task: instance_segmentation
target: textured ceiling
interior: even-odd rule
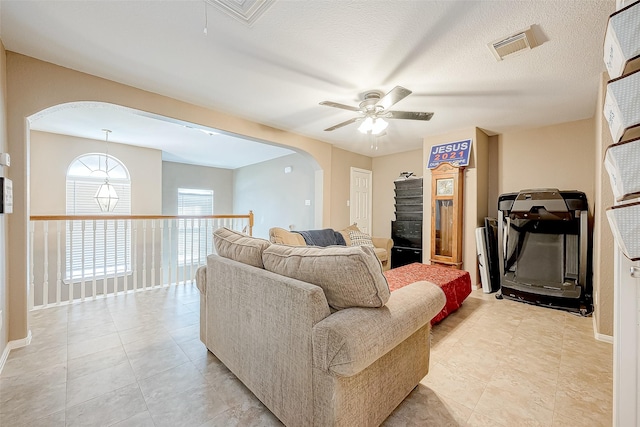
[[[542,126],[594,116],[599,77],[604,68],[601,49],[608,15],[615,10],[615,0],[543,1],[417,1],[275,0],[260,18],[249,25],[202,1],[1,1],[0,35],[6,49],[185,101],[227,112],[267,125],[319,139],[350,151],[376,156],[420,148],[424,137],[476,125],[491,132]],[[430,122],[392,120],[385,136],[378,139],[378,151],[371,151],[369,141],[357,131],[357,123],[329,133],[322,130],[352,117],[354,113],[318,105],[323,99],[356,106],[362,93],[373,89],[386,92],[398,84],[415,92],[394,106],[398,110],[435,112]],[[533,24],[540,46],[522,54],[497,62],[486,46],[489,42],[523,29]],[[207,35],[203,33],[207,5]]]

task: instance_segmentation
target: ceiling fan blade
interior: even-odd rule
[[[430,120],[435,113],[429,112],[416,112],[394,111],[388,111],[384,114],[384,118],[395,119],[423,120],[424,121]]]
[[[323,101],[318,104],[337,108],[358,112],[361,110],[357,107],[355,107],[347,105],[329,101]]]
[[[329,128],[325,129],[325,131],[332,131],[334,130],[350,124],[362,119],[361,117],[356,117],[338,124]]]
[[[386,110],[413,92],[409,90],[400,86],[396,86],[377,102],[376,106],[381,106],[385,110]]]

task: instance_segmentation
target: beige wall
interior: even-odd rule
[[[332,219],[331,207],[334,200],[331,190],[332,176],[332,146],[327,143],[273,128],[203,107],[198,106],[58,66],[8,51],[6,57],[7,101],[7,131],[8,151],[12,157],[11,176],[14,182],[14,212],[8,220],[8,241],[12,249],[9,254],[8,305],[11,309],[8,324],[9,341],[27,337],[27,231],[28,217],[30,213],[29,198],[30,178],[28,169],[30,153],[28,118],[37,113],[60,104],[82,101],[106,102],[205,126],[285,146],[310,154],[318,163],[323,171],[323,224],[330,226]],[[344,220],[342,210],[337,210],[336,223],[348,223],[348,215]],[[340,200],[344,196],[339,192]]]
[[[8,239],[6,233],[8,221],[8,215],[0,215],[0,311],[3,311],[0,315],[0,360],[6,349],[9,338],[8,332],[9,326],[10,306],[8,302],[10,298],[9,291],[7,285],[9,276],[8,271],[7,257],[8,251]],[[7,97],[6,74],[6,53],[3,45],[0,41],[0,152],[7,152]],[[8,167],[0,166],[0,176],[12,178]]]
[[[394,210],[395,196],[394,188],[395,190],[394,180],[399,177],[401,172],[413,172],[415,176],[422,177],[425,171],[422,161],[422,149],[412,151],[384,156],[373,158],[372,162],[373,174],[373,194],[372,207],[373,214],[372,235],[379,237],[391,237],[391,221],[395,220]]]
[[[50,133],[31,131],[31,142],[30,173],[30,191],[31,215],[64,215],[66,211],[66,176],[67,170],[72,161],[83,154],[104,152],[105,142]],[[161,151],[111,142],[109,146],[109,154],[121,161],[129,171],[131,182],[131,200],[132,214],[161,215],[162,197],[161,187],[162,177]]]
[[[178,211],[178,189],[183,188],[207,190],[212,190],[214,193],[214,214],[249,213],[247,212],[234,212],[233,205],[233,170],[169,162],[162,162],[162,215],[177,215]]]
[[[616,245],[606,217],[606,209],[614,204],[614,199],[607,172],[603,167],[603,160],[606,147],[613,143],[609,129],[602,112],[607,79],[607,74],[603,74],[600,87],[595,119],[595,154],[594,158],[595,186],[594,215],[593,239],[594,245],[593,258],[594,310],[594,316],[597,333],[605,335],[613,336],[614,298],[614,252]]]
[[[349,226],[350,214],[349,207],[347,204],[350,198],[350,168],[354,167],[367,170],[372,170],[372,158],[350,152],[334,147],[332,147],[332,157],[331,200],[331,222],[330,227],[337,229],[341,229]],[[372,175],[375,177],[375,171]]]
[[[315,166],[305,157],[296,153],[255,164],[233,170],[233,205],[235,213],[245,213],[252,209],[254,213],[254,222],[253,235],[260,238],[269,239],[269,229],[273,227],[290,228],[297,230],[305,230],[314,229],[315,219]],[[291,173],[284,173],[285,167],[291,167]],[[306,199],[311,204],[305,205]]]
[[[578,190],[586,193],[590,206],[590,212],[593,212],[593,205],[595,178],[594,163],[595,149],[594,138],[595,132],[593,118],[584,120],[502,134],[499,138],[498,168],[499,172],[498,185],[499,194],[535,188],[557,188],[561,190]]]
[[[498,182],[499,178],[498,160],[499,152],[499,135],[495,135],[488,138],[488,148],[487,152],[488,160],[488,167],[487,182],[488,186],[487,195],[487,207],[488,217],[497,218],[497,202],[499,194]]]

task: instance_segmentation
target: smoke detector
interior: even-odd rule
[[[494,41],[488,44],[489,49],[497,60],[500,61],[507,57],[514,56],[523,52],[530,50],[538,45],[534,36],[531,25],[527,29],[515,33],[503,38]]]

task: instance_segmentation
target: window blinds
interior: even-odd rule
[[[99,186],[105,181],[95,180],[68,179],[66,187],[66,209],[68,215],[104,215],[105,221],[68,221],[66,231],[66,241],[71,243],[66,245],[66,268],[65,280],[74,281],[107,275],[122,274],[131,270],[131,221],[126,220],[108,221],[109,216],[104,214],[100,209],[94,198]],[[116,189],[119,200],[112,214],[119,215],[131,215],[131,192],[129,183],[110,182]]]
[[[212,249],[212,238],[208,224],[210,220],[186,219],[178,219],[178,261],[181,265],[205,262],[207,251]],[[178,188],[178,215],[193,216],[213,215],[213,198],[214,192],[210,190],[203,190]]]

